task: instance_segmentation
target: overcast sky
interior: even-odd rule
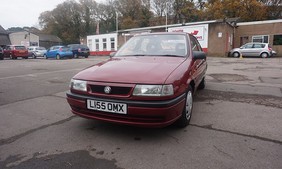
[[[5,29],[7,29],[11,27],[22,27],[26,26],[30,27],[33,26],[37,27],[39,26],[38,21],[39,14],[45,11],[49,11],[54,9],[59,4],[65,1],[66,0],[1,0],[0,5],[0,25]],[[100,2],[103,0],[96,0],[96,2]]]

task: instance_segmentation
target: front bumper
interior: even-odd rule
[[[176,121],[181,115],[185,104],[185,93],[171,100],[161,101],[141,101],[123,100],[96,98],[92,96],[87,96],[76,94],[67,91],[67,100],[71,108],[73,113],[82,117],[87,118],[105,121],[108,122],[123,124],[127,125],[143,127],[164,127],[169,125]],[[103,101],[112,102],[117,102],[127,104],[127,114],[118,114],[106,112],[96,111],[87,109],[86,103],[87,99],[95,99]]]

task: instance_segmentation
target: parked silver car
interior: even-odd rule
[[[276,54],[276,52],[272,50],[271,46],[267,43],[246,43],[246,44],[242,46],[239,48],[235,48],[230,51],[228,55],[228,56],[239,57],[241,56],[239,55],[245,56],[256,57],[261,56],[259,57],[266,58],[272,56]]]
[[[30,46],[32,47],[28,47],[29,56],[31,56],[33,58],[39,57],[43,57],[46,52],[46,48],[42,47],[34,46]]]

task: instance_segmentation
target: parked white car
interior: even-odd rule
[[[32,47],[28,47],[29,56],[33,57],[31,58],[43,57],[47,50],[45,49],[47,48],[35,46],[30,46]]]
[[[272,56],[276,54],[276,52],[272,50],[271,46],[267,43],[246,43],[246,44],[242,46],[239,48],[235,48],[230,51],[228,55],[229,56],[236,57],[240,57],[240,55],[245,56],[252,57],[256,57],[261,56],[259,57],[266,58]]]

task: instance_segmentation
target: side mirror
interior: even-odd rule
[[[110,55],[111,58],[115,56],[114,55],[117,53],[115,52],[111,52]]]
[[[193,51],[193,59],[197,59],[195,60],[200,59],[206,59],[206,53],[202,51]]]
[[[240,47],[240,49],[243,49],[243,47]]]

